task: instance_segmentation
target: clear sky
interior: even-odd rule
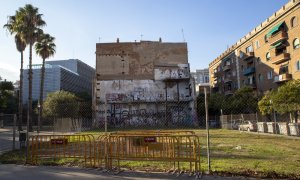
[[[198,69],[207,68],[210,62],[247,33],[266,19],[288,2],[288,0],[47,0],[0,0],[0,76],[6,79],[15,81],[19,77],[20,60],[20,56],[15,47],[14,39],[6,30],[2,28],[7,21],[7,16],[14,15],[17,9],[29,3],[39,8],[39,12],[44,15],[43,18],[48,25],[43,30],[56,38],[55,42],[57,47],[55,56],[48,60],[56,60],[77,58],[95,68],[95,50],[97,42],[115,42],[118,37],[121,42],[131,42],[143,40],[147,40],[158,41],[160,36],[163,42],[181,42],[185,40],[188,45],[188,54],[191,71]],[[28,47],[24,54],[26,68],[28,64]],[[33,63],[41,63],[41,59],[35,55],[33,57]]]

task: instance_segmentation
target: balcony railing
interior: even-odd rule
[[[231,69],[230,65],[226,65],[223,67],[223,71],[227,71]]]
[[[233,81],[229,78],[225,78],[224,81],[224,83],[228,83]]]
[[[250,75],[248,74],[253,74],[255,71],[255,67],[251,67],[246,69],[245,69],[243,73],[245,76]]]
[[[290,59],[290,54],[288,53],[282,53],[278,55],[273,57],[272,60],[273,62],[271,63],[275,64],[279,64],[286,61]]]
[[[281,41],[285,39],[287,39],[288,35],[287,37],[287,33],[283,31],[281,31],[277,32],[278,33],[272,35],[269,39],[270,45],[272,45],[276,44],[276,43]]]
[[[282,74],[274,77],[274,82],[277,83],[284,82],[292,79],[292,74],[286,73],[284,74]]]
[[[242,59],[246,61],[251,60],[254,56],[254,52],[246,52],[246,54],[245,52],[242,58]]]

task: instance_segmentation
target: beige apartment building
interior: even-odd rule
[[[227,95],[231,94],[236,90],[245,86],[250,86],[259,94],[261,94],[268,90],[273,89],[292,79],[300,79],[300,4],[300,0],[291,0],[265,21],[251,31],[209,64],[210,84],[214,92],[219,92]]]

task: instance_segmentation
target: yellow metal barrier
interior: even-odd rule
[[[146,134],[132,133],[126,134],[122,132],[98,137],[98,148],[99,157],[101,157],[99,161],[105,161],[105,167],[109,169],[113,168],[113,162],[117,162],[117,166],[120,170],[120,161],[124,160],[127,161],[154,161],[173,162],[174,169],[176,165],[178,170],[182,169],[179,163],[185,162],[189,162],[189,169],[191,173],[200,171],[200,146],[199,137],[195,135],[189,133],[185,134],[172,135],[171,136],[169,132],[165,134],[150,133]],[[102,148],[99,150],[100,146]]]
[[[172,163],[174,169],[183,170],[182,166],[184,162],[189,164],[189,173],[200,172],[200,146],[199,137],[195,135],[193,131],[175,131],[165,130],[163,131],[131,131],[110,133],[106,135],[101,135],[96,138],[92,135],[39,135],[30,137],[30,157],[32,163],[36,163],[40,160],[52,158],[54,159],[63,158],[78,158],[83,160],[85,166],[100,167],[104,167],[107,169],[112,169],[114,165],[120,170],[120,161],[151,161],[168,162]]]
[[[95,166],[95,162],[96,148],[94,144],[95,140],[94,141],[94,136],[90,135],[37,135],[35,136],[31,136],[29,140],[30,140],[29,152],[31,160],[31,162],[37,164],[38,160],[47,159],[54,158],[52,159],[67,158],[74,158],[83,159],[85,166],[89,165],[90,166]]]
[[[160,135],[164,134],[165,135],[185,135],[189,134],[194,135],[195,133],[194,131],[184,130],[140,130],[136,131],[137,130],[133,131],[119,131],[109,133],[111,134],[120,134],[118,135],[122,134],[126,135],[130,134],[143,135],[155,134]]]

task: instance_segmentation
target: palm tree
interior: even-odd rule
[[[30,4],[26,4],[25,7],[19,8],[18,12],[16,16],[16,21],[20,23],[21,36],[22,40],[24,40],[29,47],[29,70],[28,74],[29,86],[28,104],[27,123],[27,127],[29,131],[32,131],[32,48],[34,44],[42,33],[43,32],[41,28],[46,25],[45,21],[42,18],[42,14],[39,14],[38,9]]]
[[[43,96],[44,84],[45,66],[45,59],[46,59],[55,54],[55,49],[56,45],[54,43],[55,38],[51,36],[48,34],[42,34],[39,39],[37,43],[35,45],[36,54],[37,54],[43,59],[41,71],[40,91],[39,105],[40,105],[38,117],[38,132],[40,131],[41,121],[41,117],[43,110]]]
[[[9,15],[7,24],[4,25],[4,29],[5,27],[11,34],[11,35],[15,34],[15,41],[17,50],[20,52],[21,56],[21,60],[20,75],[19,95],[19,111],[18,126],[18,130],[21,131],[22,129],[22,122],[23,104],[23,100],[22,102],[23,94],[23,51],[24,51],[26,47],[26,43],[23,41],[21,37],[22,37],[21,33],[22,33],[19,28],[19,26],[16,21],[16,17],[14,16],[10,16]],[[17,11],[16,14],[18,13]]]

